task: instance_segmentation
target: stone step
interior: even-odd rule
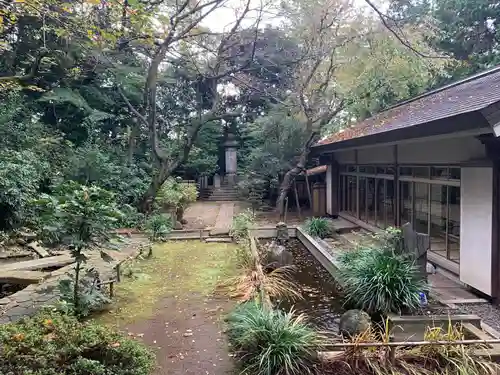
[[[227,236],[223,237],[209,237],[205,239],[205,242],[210,243],[230,243],[232,242],[232,238]]]
[[[61,255],[59,256],[55,256],[33,260],[19,262],[8,264],[9,265],[0,266],[0,274],[6,273],[9,271],[24,271],[39,270],[47,268],[58,267],[62,267],[75,262],[75,260],[72,256],[68,255]]]

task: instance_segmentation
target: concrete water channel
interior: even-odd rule
[[[336,257],[339,249],[333,249],[327,242],[309,235],[300,227],[288,227],[288,232],[290,239],[288,249],[294,256],[294,264],[297,268],[294,277],[296,282],[301,286],[304,299],[296,301],[278,301],[278,306],[288,310],[292,308],[298,313],[303,313],[307,315],[310,321],[320,329],[334,333],[338,332],[338,319],[345,310],[339,282],[339,266]],[[483,324],[478,316],[474,315],[454,314],[452,306],[443,301],[442,305],[447,314],[442,313],[434,314],[430,312],[404,316],[393,315],[387,316],[392,334],[392,339],[396,342],[423,341],[425,330],[429,327],[440,327],[446,330],[449,324],[460,325],[465,339],[488,342],[485,349],[478,350],[477,355],[489,355],[496,359],[500,359],[500,340],[482,328]],[[171,235],[171,239],[180,240],[206,240],[210,241],[227,240],[227,232],[224,238],[212,236],[210,230],[188,230],[174,231]],[[269,226],[250,229],[250,235],[262,242],[269,241],[277,237],[277,228]],[[331,351],[343,350],[339,347],[331,347]]]

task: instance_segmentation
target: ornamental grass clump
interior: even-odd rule
[[[230,236],[234,238],[238,243],[246,244],[249,238],[249,232],[251,228],[255,225],[256,221],[256,217],[254,213],[250,210],[245,210],[234,217],[231,226],[230,232]]]
[[[310,235],[316,237],[323,238],[328,237],[331,233],[330,221],[325,218],[309,218],[305,223],[304,230]]]
[[[440,345],[430,344],[414,346],[409,342],[404,345],[393,347],[387,346],[391,334],[386,330],[383,336],[372,328],[353,338],[353,343],[359,344],[364,343],[380,344],[380,346],[353,346],[321,362],[320,373],[324,375],[449,375],[496,375],[500,369],[500,366],[489,358],[486,345],[466,345],[454,342],[466,339],[460,325],[452,325],[450,321],[447,330],[440,327],[428,327],[424,335],[424,341],[435,341],[450,342],[446,345]]]
[[[229,340],[236,353],[237,358],[241,361],[243,373],[255,375],[298,375],[314,373],[317,351],[323,347],[324,339],[307,323],[304,314],[296,315],[293,311],[287,312],[266,308],[253,301],[238,306],[227,318],[228,328],[227,332]]]
[[[419,292],[428,292],[428,285],[422,278],[417,267],[411,259],[397,254],[389,250],[381,250],[377,248],[360,248],[339,258],[341,282],[344,288],[346,299],[346,304],[363,310],[371,314],[382,314],[408,312],[416,310],[420,306]]]

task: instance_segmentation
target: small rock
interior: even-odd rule
[[[366,331],[370,328],[371,324],[371,318],[365,311],[353,309],[348,311],[344,313],[340,319],[339,326],[339,334],[346,336],[351,337]]]
[[[436,273],[436,269],[434,265],[428,262],[426,265],[426,270],[427,274],[434,274]]]

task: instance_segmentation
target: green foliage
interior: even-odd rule
[[[75,274],[69,274],[69,278],[61,280],[59,284],[60,300],[60,306],[62,310],[68,313],[76,313],[82,317],[87,317],[93,312],[102,311],[111,301],[104,293],[101,286],[99,285],[100,281],[97,270],[89,269],[80,277],[78,289],[79,293],[79,297],[77,300],[78,306],[75,306],[74,292],[75,288]]]
[[[330,235],[332,230],[330,222],[327,218],[320,218],[314,217],[306,220],[305,225],[305,231],[310,235],[315,237],[324,238]]]
[[[500,11],[497,2],[488,0],[443,0],[436,2],[425,0],[408,1],[404,0],[392,0],[389,10],[391,16],[400,24],[411,24],[429,30],[426,40],[430,46],[456,59],[447,61],[447,74],[442,77],[444,82],[457,79],[471,74],[483,69],[497,66],[500,61],[498,34],[499,36],[498,22]]]
[[[263,203],[263,199],[268,186],[267,181],[260,179],[255,173],[251,172],[246,175],[241,176],[238,182],[237,187],[240,198],[243,198],[252,205],[252,211],[255,212]]]
[[[300,375],[313,373],[316,353],[322,346],[322,338],[306,321],[304,315],[295,315],[293,311],[287,312],[264,308],[255,302],[248,302],[238,306],[227,318],[228,326],[227,334],[230,342],[242,364],[244,373],[259,375]]]
[[[122,161],[118,159],[106,145],[91,144],[85,144],[73,150],[62,172],[64,179],[74,180],[84,185],[94,184],[104,189],[114,192],[117,201],[121,204],[136,204],[146,189],[147,189],[149,176],[145,170],[135,163],[124,165]]]
[[[279,185],[279,176],[285,173],[293,166],[297,156],[299,154],[308,135],[303,126],[298,119],[288,114],[287,108],[275,107],[265,116],[257,118],[254,122],[247,124],[244,130],[245,148],[239,151],[238,157],[243,171],[244,180],[248,180],[247,186],[255,185],[256,187],[275,188]]]
[[[419,307],[419,292],[428,292],[428,286],[419,273],[418,269],[409,258],[396,254],[391,250],[375,248],[362,248],[342,254],[338,259],[340,266],[339,272],[346,297],[346,304],[359,308],[373,314],[380,313],[385,314],[392,313],[400,313],[404,311],[413,311]]]
[[[173,178],[168,178],[162,186],[158,193],[156,197],[156,201],[161,207],[172,208],[185,208],[190,203],[196,201],[198,194],[197,187],[193,184],[186,184]]]
[[[151,241],[155,242],[158,241],[162,241],[166,240],[168,235],[173,229],[172,217],[165,214],[154,214],[146,220],[145,228]]]
[[[249,238],[249,231],[254,225],[256,221],[255,214],[251,210],[247,210],[240,213],[234,217],[232,223],[231,227],[230,234],[237,242],[243,241]]]
[[[74,181],[68,181],[56,187],[52,195],[44,194],[32,204],[38,209],[38,214],[40,218],[40,228],[42,236],[56,238],[67,244],[72,245],[76,252],[97,245],[108,242],[112,236],[110,232],[122,216],[115,202],[113,193],[94,185],[88,186],[81,185]]]
[[[2,228],[11,229],[21,226],[27,222],[31,213],[29,202],[33,199],[38,196],[40,189],[44,182],[45,176],[48,169],[48,164],[43,161],[37,160],[37,155],[29,151],[22,151],[2,150],[0,153],[0,217],[2,221],[0,224]]]
[[[32,318],[26,318],[16,323],[0,325],[0,345],[2,352],[0,359],[0,373],[5,374],[42,375],[150,375],[154,365],[154,355],[141,343],[122,335],[108,327],[89,322],[85,323],[80,323],[73,317],[49,311],[44,311]]]
[[[402,250],[404,245],[404,241],[401,229],[394,227],[389,227],[384,230],[373,235],[373,238],[379,243],[380,243],[383,249],[391,250],[396,253],[400,254]]]
[[[73,307],[76,315],[85,316],[93,303],[93,299],[98,298],[87,288],[82,290],[80,273],[82,265],[87,259],[83,251],[92,247],[107,244],[112,237],[111,231],[123,214],[118,210],[113,194],[97,186],[83,186],[74,181],[69,181],[55,188],[54,195],[44,195],[34,203],[39,212],[39,228],[41,237],[59,241],[70,245],[71,251],[76,260],[74,275],[70,275],[73,291],[70,303]],[[104,260],[109,260],[107,254],[101,250],[101,255]],[[68,301],[67,293],[64,298]]]

